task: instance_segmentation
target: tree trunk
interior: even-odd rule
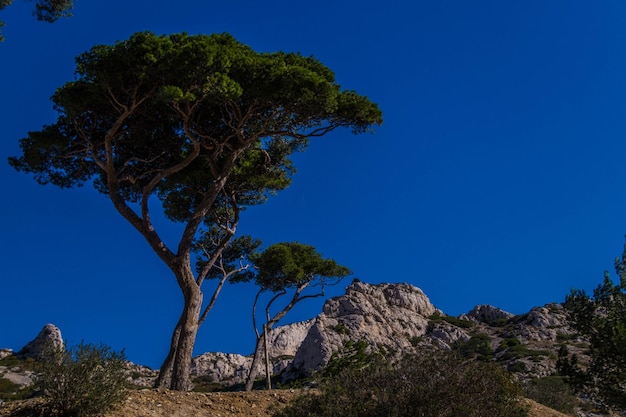
[[[269,350],[269,329],[267,325],[264,325],[264,334],[263,341],[264,339],[265,361],[266,386],[268,390],[272,390],[271,375],[270,363]]]
[[[259,362],[261,361],[261,355],[263,352],[263,347],[262,349],[264,338],[265,333],[264,333],[258,337],[252,362],[245,386],[245,391],[251,391],[253,387],[256,377],[258,373]]]
[[[181,324],[183,317],[182,315],[174,330],[171,341],[169,353],[161,366],[159,373],[154,385],[155,388],[162,388],[169,387],[171,380],[172,373],[175,355],[178,344],[178,340],[180,335]]]
[[[181,316],[173,332],[169,353],[162,365],[155,386],[160,387],[169,386],[170,390],[187,391],[191,388],[190,372],[192,356],[198,329],[203,297],[202,293],[195,281],[190,264],[176,271],[177,279],[184,295],[184,304]]]
[[[185,297],[185,303],[178,341],[175,353],[170,384],[170,389],[178,391],[187,391],[191,388],[190,372],[192,356],[198,329],[198,321],[201,309],[202,301],[202,294],[197,287],[195,291]]]

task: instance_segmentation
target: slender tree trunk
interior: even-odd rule
[[[162,388],[169,387],[171,380],[172,373],[176,351],[178,345],[178,341],[180,334],[181,324],[183,317],[182,315],[174,330],[171,341],[170,348],[169,352],[160,369],[159,374],[154,384],[155,388]]]
[[[266,383],[266,387],[269,391],[272,389],[271,376],[270,364],[269,349],[269,327],[266,325],[264,325],[264,334],[263,338],[264,342],[265,358],[265,365]]]
[[[251,366],[246,382],[245,387],[245,391],[251,391],[253,387],[255,379],[258,374],[258,370],[262,355],[263,351],[263,345],[265,332],[257,338],[255,350]]]

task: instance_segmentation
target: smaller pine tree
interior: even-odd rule
[[[580,335],[587,339],[590,345],[589,351],[592,361],[588,364],[580,364],[576,355],[570,355],[566,348],[561,349],[556,368],[576,390],[592,400],[601,409],[626,413],[626,244],[622,256],[615,259],[615,268],[620,280],[618,284],[613,283],[608,272],[605,272],[604,281],[594,290],[593,297],[580,290],[574,290],[567,297],[564,305],[574,328]]]

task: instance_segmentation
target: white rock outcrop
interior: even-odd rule
[[[58,327],[52,324],[46,324],[36,337],[25,345],[22,349],[17,352],[16,356],[23,358],[36,358],[41,354],[43,347],[49,344],[54,347],[59,348],[63,347],[64,345],[61,333]]]
[[[346,290],[345,295],[328,300],[324,305],[322,314],[316,317],[306,337],[299,348],[289,369],[290,374],[302,373],[308,374],[319,369],[328,363],[333,354],[343,349],[348,340],[356,341],[365,340],[369,345],[395,352],[399,352],[412,349],[414,339],[427,333],[428,317],[438,311],[425,294],[417,287],[407,284],[381,284],[375,285],[354,281]]]
[[[195,376],[201,376],[209,382],[218,382],[227,386],[244,383],[248,375],[252,360],[252,356],[214,352],[208,352],[193,358],[191,372]],[[313,324],[313,320],[303,321],[283,326],[278,326],[270,331],[270,357],[272,361],[274,374],[281,373],[290,363]],[[261,363],[258,370],[260,375],[264,374]]]

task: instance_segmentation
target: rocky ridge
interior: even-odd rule
[[[406,353],[418,353],[426,347],[449,349],[463,345],[471,346],[475,340],[487,345],[489,358],[514,372],[522,379],[549,375],[554,371],[557,353],[563,343],[583,349],[584,343],[574,337],[562,307],[556,303],[531,309],[527,314],[517,316],[492,306],[480,305],[458,317],[451,317],[435,307],[421,289],[408,284],[368,284],[355,280],[347,287],[344,295],[327,300],[321,313],[311,320],[278,327],[271,332],[270,355],[275,375],[281,374],[283,382],[318,371],[335,358],[345,353],[347,347],[357,342],[364,343],[369,351],[377,351],[391,356]],[[244,381],[251,363],[251,357],[234,354],[214,352],[202,354],[193,359],[192,372],[198,384],[232,386]],[[129,363],[129,377],[135,385],[148,387],[151,383],[157,372]],[[19,379],[16,371],[0,363],[0,378],[9,379],[21,386],[29,384],[29,379]],[[62,343],[59,331],[46,326],[35,340],[41,339],[45,333]],[[31,342],[17,353],[30,355],[36,343]],[[0,356],[13,354],[8,350],[0,350]],[[475,352],[465,350],[469,355]]]
[[[458,317],[451,317],[435,307],[421,289],[408,284],[368,284],[356,280],[347,287],[344,295],[327,300],[323,307],[322,313],[309,321],[278,327],[272,331],[270,357],[272,361],[274,375],[281,374],[283,382],[318,371],[328,364],[333,358],[341,356],[352,343],[365,342],[369,351],[376,351],[391,355],[418,353],[428,346],[445,349],[457,348],[464,344],[470,345],[477,340],[488,345],[489,358],[517,374],[521,380],[551,375],[555,369],[557,354],[562,344],[567,343],[570,348],[582,354],[585,346],[584,341],[576,339],[561,305],[550,304],[533,308],[526,314],[517,316],[490,305],[478,305],[469,312]],[[196,377],[230,386],[243,382],[251,362],[251,357],[220,353],[206,353],[194,358],[192,372]]]

